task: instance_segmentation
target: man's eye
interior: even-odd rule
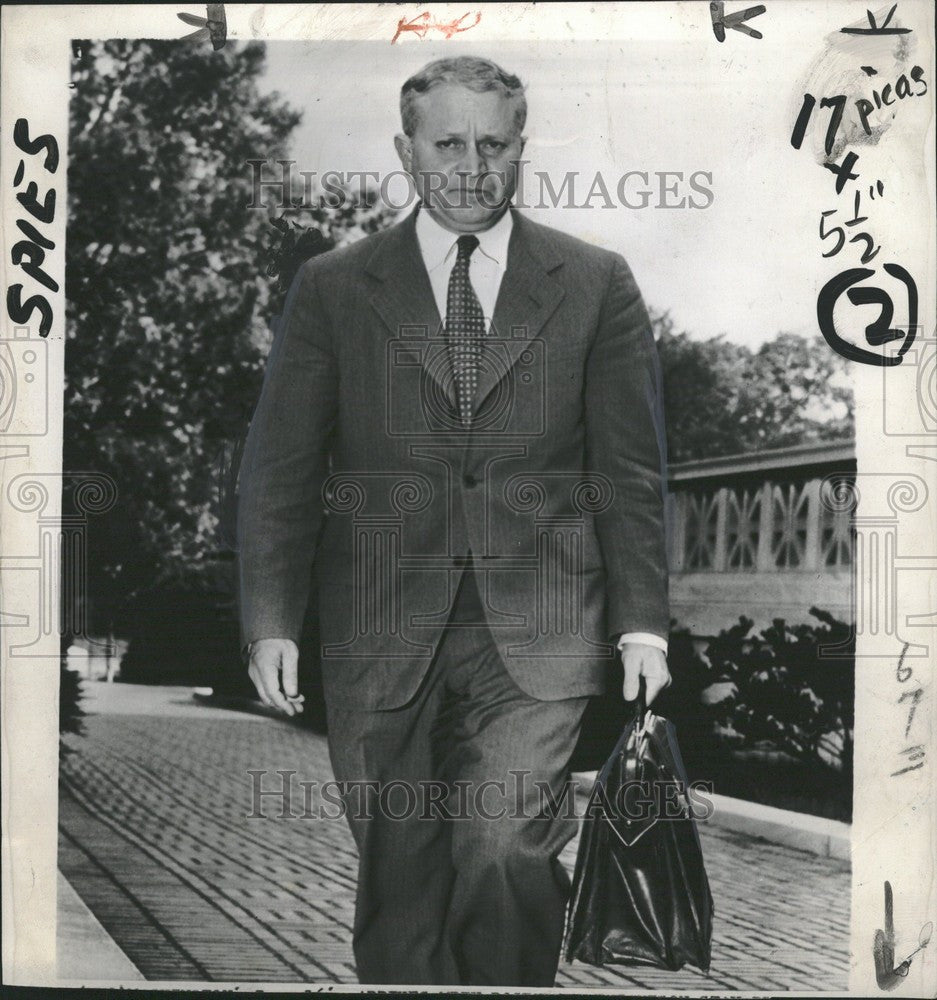
[[[454,139],[448,139],[446,140],[439,140],[436,144],[437,148],[442,149],[452,149],[461,146],[461,141]]]
[[[493,152],[500,152],[506,148],[506,144],[501,142],[492,140],[483,143],[484,148]]]

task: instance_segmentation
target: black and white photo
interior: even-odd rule
[[[933,833],[935,376],[934,11],[925,3],[667,3],[428,5],[18,7],[4,12],[3,157],[6,317],[0,349],[1,586],[4,698],[4,981],[25,985],[519,989],[675,993],[934,991]]]

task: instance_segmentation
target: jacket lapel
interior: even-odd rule
[[[474,409],[478,412],[487,396],[503,378],[507,376],[531,340],[535,338],[566,295],[554,272],[564,263],[552,245],[541,237],[540,230],[512,208],[513,225],[508,251],[507,268],[502,280],[494,312],[489,344],[486,349],[487,361],[480,371]]]
[[[366,265],[366,271],[379,280],[369,300],[395,339],[412,340],[414,350],[420,351],[424,372],[438,384],[442,392],[453,399],[447,365],[440,363],[439,351],[445,351],[444,330],[416,237],[414,211],[404,221],[391,228]]]
[[[493,317],[487,363],[482,365],[475,397],[475,412],[500,380],[508,375],[530,341],[536,337],[566,295],[554,272],[564,263],[552,244],[542,236],[539,229],[512,209],[513,225],[508,251],[507,268],[501,283]],[[416,237],[414,212],[390,230],[368,262],[366,270],[379,281],[371,296],[370,302],[394,337],[413,340],[414,348],[431,347],[422,351],[425,374],[436,382],[447,398],[454,402],[450,368],[441,362],[440,351],[445,352],[445,333]]]

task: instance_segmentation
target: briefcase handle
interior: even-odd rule
[[[639,693],[634,700],[635,706],[633,752],[629,753],[627,745],[624,749],[626,757],[625,763],[626,767],[625,772],[630,780],[636,780],[641,774],[640,765],[645,739],[645,733],[648,711],[646,701],[646,686],[644,677],[639,677]],[[632,759],[628,760],[629,755]]]
[[[630,771],[631,775],[635,775],[643,746],[643,738],[647,713],[645,684],[643,676],[639,682],[639,692],[637,697],[634,701],[635,711],[633,725],[625,725],[614,749],[599,772],[596,779],[597,783],[604,783],[608,776],[616,760],[622,760]],[[635,735],[634,750],[629,752],[628,740],[632,733]]]
[[[635,726],[638,731],[643,731],[647,712],[646,695],[646,680],[642,675],[639,679],[639,693],[634,701],[635,709]]]

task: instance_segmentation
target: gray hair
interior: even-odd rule
[[[505,99],[515,102],[515,125],[519,133],[526,123],[527,107],[523,84],[518,77],[507,72],[490,60],[471,56],[460,56],[432,61],[407,80],[401,89],[400,108],[404,133],[412,138],[418,125],[416,99],[441,83],[456,83],[476,92],[499,91]]]

